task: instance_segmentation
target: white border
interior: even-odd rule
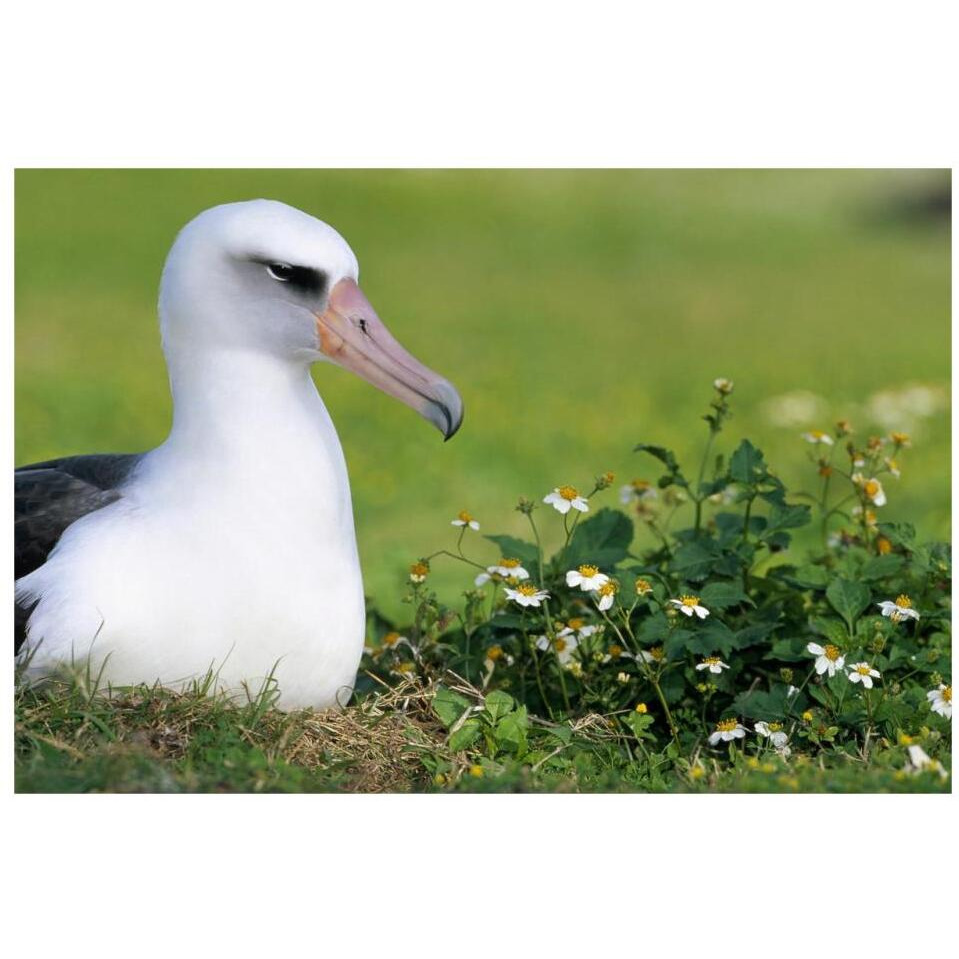
[[[2,263],[12,280],[12,166],[130,166],[953,166],[956,158],[954,17],[947,2],[759,2],[620,4],[490,2],[467,9],[444,3],[254,4],[169,1],[150,6],[91,1],[83,4],[56,2],[5,12],[1,83],[5,93]],[[32,954],[84,956],[119,946],[146,957],[170,952],[289,953],[301,949],[424,954],[532,949],[563,955],[670,947],[681,954],[706,949],[712,955],[807,955],[810,950],[867,942],[874,956],[941,949],[952,913],[956,808],[952,797],[78,797],[10,797],[9,762],[4,765],[4,864],[10,878],[8,934],[27,941]],[[3,297],[4,423],[12,422],[12,281]],[[4,483],[8,484],[13,444],[7,441]],[[0,737],[11,742],[8,711]]]

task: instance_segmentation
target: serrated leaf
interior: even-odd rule
[[[712,582],[705,585],[699,592],[700,599],[703,606],[710,610],[720,610],[742,604],[747,604],[751,606],[755,606],[754,602],[745,594],[740,583],[732,582]]]
[[[514,709],[516,704],[513,698],[508,694],[500,690],[494,690],[485,696],[485,710],[494,722]]]
[[[717,562],[721,558],[719,553],[709,548],[700,541],[690,541],[682,544],[676,551],[670,565],[671,570],[684,578],[692,580],[699,580],[708,576]]]
[[[476,718],[469,718],[455,731],[450,735],[448,744],[450,749],[454,751],[461,751],[478,739],[481,733],[481,722]]]
[[[594,515],[578,523],[565,553],[562,557],[565,565],[570,568],[587,563],[593,564],[607,570],[612,568],[627,557],[634,534],[633,522],[621,511],[603,508]]]
[[[821,566],[810,564],[798,567],[791,575],[787,575],[787,579],[804,588],[819,589],[825,589],[829,581],[829,575],[826,569]]]
[[[875,581],[898,575],[902,570],[905,564],[905,560],[901,555],[889,554],[870,558],[863,566],[860,573],[861,578],[870,581]]]
[[[878,523],[878,533],[890,541],[893,545],[900,546],[906,549],[911,549],[915,545],[916,535],[915,527],[909,523],[884,523]]]
[[[842,646],[848,639],[846,627],[841,620],[831,617],[812,617],[810,620],[810,627],[816,634],[822,636],[835,645]]]
[[[830,583],[826,591],[826,597],[835,610],[844,618],[851,628],[856,619],[869,602],[871,597],[869,589],[861,583],[843,578],[837,578]]]
[[[811,520],[810,506],[804,504],[794,505],[774,505],[769,514],[767,528],[763,534],[763,538],[767,539],[773,534],[787,529],[798,528],[808,524]]]
[[[439,686],[434,695],[432,703],[433,711],[447,729],[451,728],[464,713],[470,709],[472,704],[466,698],[444,686]]]
[[[682,473],[675,455],[672,451],[663,447],[641,443],[634,447],[634,452],[645,452],[653,456],[665,465],[668,471],[667,475],[661,478],[659,484],[662,487],[675,484],[688,489],[689,485]]]
[[[497,745],[501,748],[507,748],[515,754],[517,759],[521,759],[527,750],[527,735],[528,719],[526,707],[521,705],[519,708],[503,716],[497,724],[494,733]]]
[[[732,455],[730,462],[730,475],[733,480],[748,485],[754,484],[764,477],[766,473],[766,467],[762,453],[747,439],[743,439]]]
[[[669,660],[675,660],[687,652],[699,639],[698,633],[680,628],[675,628],[670,631],[663,644],[665,656]],[[697,645],[697,651],[701,651],[701,646]]]
[[[741,715],[752,719],[770,721],[785,718],[788,699],[786,685],[778,685],[769,691],[755,690],[743,693],[736,697],[733,704],[734,710]]]
[[[535,545],[508,535],[488,535],[484,537],[499,547],[502,558],[514,558],[520,560],[521,564],[533,575],[538,568],[539,558],[539,552]]]

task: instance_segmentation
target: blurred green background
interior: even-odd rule
[[[179,227],[207,206],[260,196],[284,200],[334,224],[358,254],[363,289],[396,336],[419,358],[457,384],[466,402],[465,426],[450,444],[409,410],[342,370],[323,365],[315,374],[347,453],[368,595],[396,614],[409,561],[454,542],[450,521],[461,507],[473,511],[487,532],[523,533],[523,518],[512,509],[520,495],[538,499],[560,482],[588,488],[594,475],[610,468],[620,481],[658,475],[656,464],[630,451],[637,441],[661,443],[698,460],[706,426],[700,421],[717,375],[735,380],[734,417],[718,446],[726,451],[748,434],[789,484],[811,473],[800,432],[848,417],[860,435],[903,428],[915,437],[899,482],[890,479],[884,518],[914,521],[928,536],[949,533],[950,244],[948,171],[635,171],[21,170],[16,175],[16,463],[72,453],[143,450],[163,441],[171,407],[154,311],[163,259]],[[471,578],[452,563],[435,566],[434,582],[449,601]],[[491,562],[498,554],[485,540],[475,555]]]

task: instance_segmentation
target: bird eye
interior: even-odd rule
[[[267,265],[267,271],[273,279],[283,282],[287,282],[292,279],[295,273],[295,268],[287,264],[277,263],[272,263]]]

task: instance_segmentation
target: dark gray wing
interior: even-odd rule
[[[24,466],[15,470],[15,577],[20,578],[43,564],[65,530],[78,519],[120,498],[122,487],[140,458],[141,454],[105,454],[62,458]],[[24,626],[31,610],[15,605],[15,649],[22,643]]]

